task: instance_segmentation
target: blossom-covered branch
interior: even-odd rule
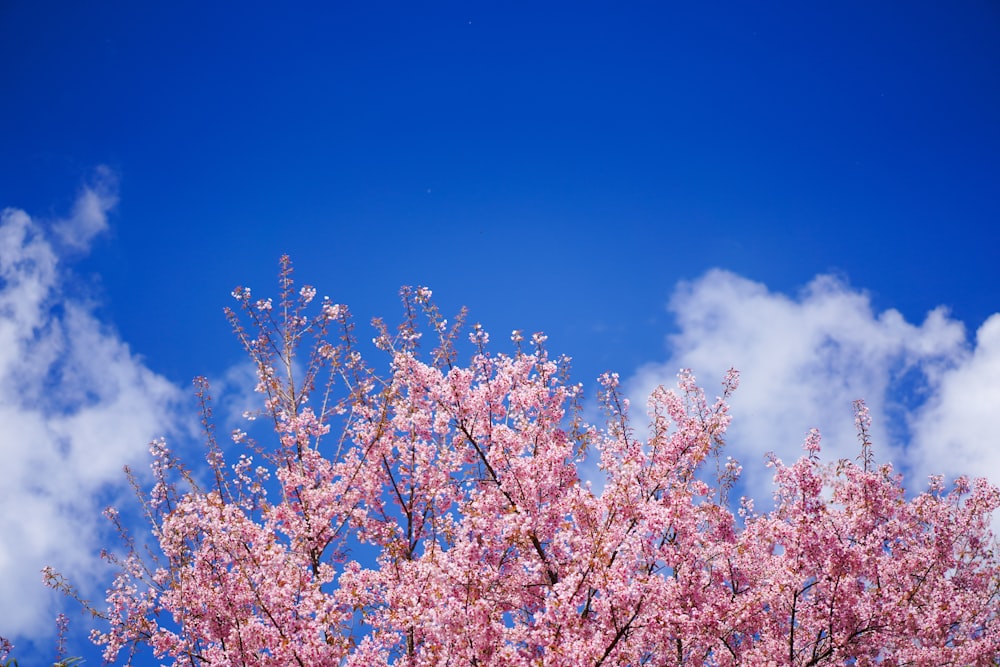
[[[375,321],[375,354],[387,355],[387,373],[376,372],[357,341],[348,309],[325,298],[316,308],[313,287],[294,288],[290,263],[284,259],[279,301],[253,299],[245,287],[233,291],[243,313],[229,312],[236,334],[257,368],[258,386],[276,431],[273,447],[255,446],[242,430],[225,449],[210,436],[206,460],[215,474],[211,487],[201,488],[162,440],[151,446],[155,487],[141,498],[153,528],[159,561],[152,561],[128,539],[125,557],[110,557],[118,572],[95,636],[109,662],[144,645],[175,665],[761,665],[994,664],[1000,649],[1000,570],[989,525],[1000,495],[984,481],[961,478],[949,489],[936,477],[926,492],[907,499],[898,474],[874,462],[866,411],[857,404],[861,461],[822,462],[819,432],[808,434],[801,459],[788,465],[774,457],[775,509],[760,515],[746,497],[734,511],[727,496],[738,485],[739,463],[724,456],[729,397],[739,384],[735,370],[725,378],[719,399],[708,400],[690,372],[681,371],[676,389],[656,388],[638,424],[612,373],[599,379],[605,424],[588,426],[580,417],[582,386],[568,381],[568,360],[550,356],[539,334],[528,351],[518,330],[511,353],[493,352],[481,326],[470,329],[471,358],[460,364],[464,313],[449,325],[425,288],[403,290],[404,322],[394,331]],[[586,461],[599,462],[599,493],[580,473]],[[69,588],[54,572],[51,583]]]

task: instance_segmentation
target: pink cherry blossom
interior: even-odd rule
[[[542,333],[531,336],[532,351],[521,350],[522,334],[513,332],[514,352],[490,351],[488,334],[476,324],[471,333],[471,359],[459,364],[463,311],[450,326],[434,306],[429,288],[403,289],[404,322],[394,331],[376,320],[376,352],[389,358],[368,363],[346,308],[324,300],[316,317],[307,314],[315,289],[293,290],[290,264],[283,259],[279,308],[256,308],[245,289],[234,290],[244,314],[229,313],[237,335],[258,370],[258,385],[275,425],[275,442],[261,453],[241,430],[225,452],[208,432],[207,460],[215,481],[203,489],[162,440],[152,444],[154,490],[141,498],[153,528],[155,562],[126,535],[127,556],[107,556],[117,570],[95,638],[110,663],[146,645],[167,665],[382,665],[992,665],[1000,653],[1000,571],[989,519],[1000,503],[999,491],[982,480],[959,479],[950,490],[937,478],[926,492],[908,498],[892,467],[875,465],[867,410],[856,405],[861,461],[822,462],[819,432],[808,433],[802,458],[788,465],[773,456],[775,507],[762,515],[746,497],[735,513],[728,500],[742,467],[724,454],[729,397],[739,384],[735,370],[726,375],[720,397],[710,402],[689,371],[680,371],[676,388],[657,387],[637,418],[611,372],[597,382],[605,422],[592,426],[581,419],[582,385],[569,383],[568,359],[549,356]],[[603,478],[599,494],[581,476],[580,462],[597,460]],[[50,584],[67,589],[68,583],[49,571]],[[419,319],[434,342],[425,348]]]

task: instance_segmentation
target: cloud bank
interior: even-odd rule
[[[53,633],[56,594],[47,595],[41,581],[40,568],[51,564],[87,592],[100,594],[109,572],[95,555],[107,540],[107,523],[100,513],[125,487],[122,465],[144,462],[147,443],[154,437],[177,432],[176,417],[184,394],[167,380],[148,369],[111,328],[97,320],[89,303],[67,295],[63,287],[71,277],[61,264],[63,257],[87,252],[94,237],[107,228],[107,215],[117,200],[115,182],[110,171],[99,169],[92,184],[82,190],[68,219],[38,222],[21,210],[6,208],[0,215],[0,477],[0,633],[10,639],[43,637]]]
[[[729,366],[741,370],[741,386],[731,401],[733,421],[727,440],[730,454],[741,460],[751,495],[761,501],[769,497],[770,473],[761,464],[765,452],[772,451],[788,462],[802,454],[801,444],[810,427],[821,429],[825,459],[856,458],[860,452],[851,410],[853,399],[864,398],[872,412],[876,460],[890,461],[907,475],[908,489],[922,489],[929,474],[986,476],[1000,484],[1000,315],[992,316],[978,331],[974,344],[968,342],[963,324],[953,319],[943,307],[931,311],[920,325],[907,322],[897,310],[875,312],[867,295],[830,276],[817,276],[795,298],[769,291],[767,286],[723,270],[712,270],[697,280],[678,284],[668,305],[679,330],[668,337],[668,360],[645,365],[626,383],[634,406],[645,405],[644,397],[658,384],[672,385],[679,368],[692,368],[709,395]]]

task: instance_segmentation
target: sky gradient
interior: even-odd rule
[[[466,304],[501,346],[511,328],[547,332],[551,351],[573,356],[576,379],[591,387],[598,373],[617,370],[640,410],[647,390],[690,366],[712,393],[730,365],[743,371],[729,443],[755,496],[769,496],[765,451],[794,459],[809,427],[822,428],[826,457],[856,456],[850,400],[864,396],[873,410],[878,458],[893,461],[916,489],[930,472],[983,474],[1000,483],[1000,232],[1000,9],[995,2],[831,3],[582,3],[390,2],[275,5],[178,2],[153,7],[118,1],[73,3],[0,2],[0,261],[0,633],[18,644],[17,655],[48,659],[59,598],[42,589],[38,569],[50,562],[101,594],[108,574],[94,555],[109,540],[99,511],[128,497],[120,467],[145,465],[147,441],[162,435],[180,443],[196,443],[192,377],[208,375],[234,415],[246,400],[247,369],[221,312],[237,283],[273,296],[279,255],[291,255],[298,279],[352,308],[361,324],[373,316],[396,317],[400,285],[428,285],[446,313]],[[101,660],[77,634],[69,652]],[[70,622],[82,633],[87,620],[73,613]]]

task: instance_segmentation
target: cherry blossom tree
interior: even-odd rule
[[[1000,569],[989,525],[1000,494],[983,480],[933,478],[926,492],[908,498],[893,468],[875,463],[864,404],[855,405],[861,452],[856,461],[822,462],[818,432],[807,435],[802,458],[788,465],[773,456],[775,509],[758,514],[751,499],[731,500],[741,467],[724,453],[728,398],[739,384],[736,372],[726,375],[720,397],[710,401],[686,370],[673,390],[660,387],[649,396],[646,415],[636,421],[613,373],[599,378],[603,424],[585,424],[581,415],[582,386],[568,381],[568,359],[550,356],[539,333],[527,339],[514,331],[510,352],[492,352],[488,334],[478,325],[468,329],[470,361],[461,363],[465,311],[451,324],[442,317],[427,288],[401,290],[405,317],[396,330],[374,321],[376,364],[361,350],[348,309],[293,283],[290,262],[283,258],[277,304],[238,287],[230,321],[255,366],[275,436],[273,447],[260,446],[239,430],[225,448],[215,440],[205,381],[198,382],[203,400],[210,481],[202,483],[160,440],[151,445],[154,487],[140,496],[156,541],[148,554],[123,531],[125,555],[107,555],[119,572],[98,614],[106,624],[92,635],[110,663],[145,646],[174,665],[910,665],[994,665],[1000,652]],[[49,584],[73,593],[67,581],[49,570]]]

